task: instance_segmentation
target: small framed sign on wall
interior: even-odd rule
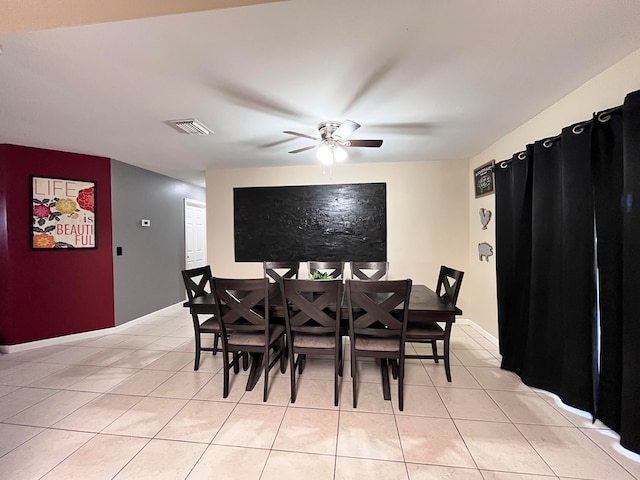
[[[91,249],[96,248],[95,182],[82,180],[31,176],[32,210],[32,249]]]
[[[494,193],[494,179],[493,172],[495,161],[492,160],[474,169],[475,198],[479,198]]]

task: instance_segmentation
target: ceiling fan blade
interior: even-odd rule
[[[283,131],[283,133],[293,135],[300,137],[307,138],[313,140],[318,140],[317,137],[315,137],[305,134],[297,132],[291,131]]]
[[[230,101],[235,104],[248,108],[264,112],[286,118],[300,119],[305,114],[302,112],[297,111],[285,103],[269,97],[256,90],[251,89],[232,82],[216,82],[215,89],[224,95]]]
[[[347,142],[349,147],[379,147],[383,144],[383,140],[351,140]]]
[[[301,148],[291,151],[287,152],[293,154],[298,153],[309,150],[317,147],[315,146],[317,145],[313,145],[309,146]]]
[[[345,139],[350,135],[356,130],[362,126],[357,123],[350,120],[346,120],[340,124],[340,126],[334,131],[332,136],[341,139]]]

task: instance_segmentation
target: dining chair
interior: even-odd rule
[[[292,278],[297,279],[299,272],[299,262],[283,261],[264,261],[263,266],[264,276],[277,283],[278,283],[285,278]]]
[[[241,279],[213,278],[216,309],[216,317],[219,322],[224,360],[223,365],[224,382],[223,397],[227,399],[229,392],[229,371],[232,367],[237,374],[238,363],[245,353],[252,353],[252,362],[249,383],[254,375],[256,381],[260,374],[260,367],[264,366],[264,386],[263,401],[267,402],[269,371],[279,360],[281,372],[285,374],[286,368],[284,326],[271,323],[269,313],[268,279]],[[228,360],[231,353],[232,359]]]
[[[216,356],[220,335],[220,330],[218,322],[214,315],[200,323],[199,318],[197,313],[191,313],[194,328],[195,348],[195,357],[194,370],[197,371],[199,367],[200,357],[201,350],[210,351]],[[211,267],[209,265],[192,269],[182,270],[182,275],[188,299],[191,303],[195,298],[212,293],[213,293]],[[202,346],[202,334],[212,334],[214,335],[212,348]]]
[[[372,357],[380,359],[383,385],[388,388],[388,360],[396,360],[398,367],[398,410],[403,411],[403,393],[405,354],[405,336],[407,328],[409,299],[412,285],[411,279],[404,280],[380,281],[368,281],[346,280],[346,294],[349,318],[349,335],[351,346],[351,366],[353,393],[353,407],[357,408],[357,362],[360,357]]]
[[[389,262],[352,262],[350,264],[351,279],[368,280],[388,280],[388,276]]]
[[[426,354],[406,355],[406,358],[419,359],[433,359],[435,363],[439,363],[439,360],[444,360],[446,377],[448,382],[451,382],[450,357],[450,338],[452,323],[447,321],[444,329],[437,321],[427,321],[423,320],[417,321],[412,321],[410,317],[406,335],[406,341],[413,343],[430,343],[432,347],[432,354]],[[456,306],[464,274],[464,272],[442,265],[440,269],[437,282],[436,293],[442,302]],[[439,355],[437,344],[438,340],[443,342],[443,353]]]
[[[282,297],[285,301],[285,320],[291,384],[291,403],[295,403],[297,394],[296,383],[296,371],[302,375],[307,355],[332,355],[334,363],[334,405],[338,407],[339,397],[339,378],[342,374],[343,368],[343,353],[341,327],[341,308],[343,293],[343,283],[340,279],[323,281],[284,279],[281,285]]]
[[[316,272],[325,273],[332,279],[342,279],[344,271],[344,262],[338,261],[325,262],[319,261],[308,261],[308,271],[310,276],[313,276]]]

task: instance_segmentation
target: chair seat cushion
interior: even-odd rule
[[[407,339],[433,337],[444,338],[444,330],[439,324],[435,323],[410,323],[407,327],[406,336]]]
[[[293,335],[293,347],[310,348],[331,349],[335,348],[335,336],[333,333],[323,334],[311,334],[297,333]]]
[[[200,324],[200,331],[204,333],[219,333],[220,331],[219,324],[216,318],[215,317],[211,317],[206,320]]]
[[[395,338],[364,337],[355,337],[355,350],[360,351],[376,351],[395,352],[399,352],[400,348],[400,344],[399,339]]]
[[[265,334],[262,332],[241,332],[232,332],[229,336],[228,345],[233,346],[249,346],[256,347],[265,345]],[[285,327],[281,325],[270,325],[270,343],[285,333]]]

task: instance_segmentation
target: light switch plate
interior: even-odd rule
[[[141,222],[141,226],[145,227],[149,227],[150,225],[150,220],[148,219],[142,219]]]

